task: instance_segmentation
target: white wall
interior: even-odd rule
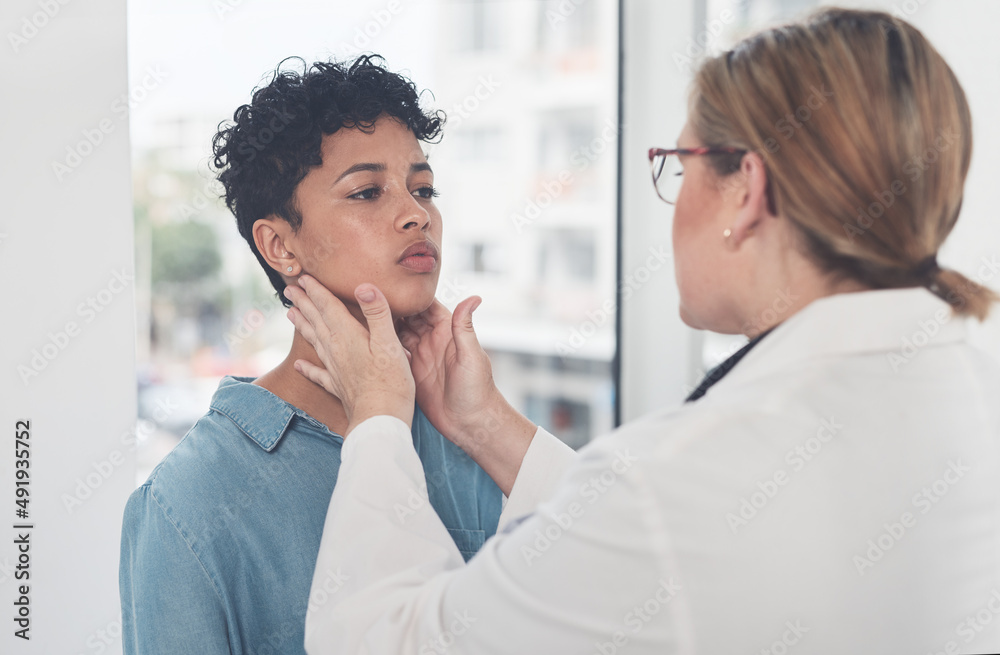
[[[0,420],[0,623],[0,652],[50,654],[119,653],[120,613],[116,584],[121,514],[134,477],[129,438],[135,414],[133,273],[133,247],[127,117],[122,103],[127,91],[125,0],[58,1],[54,0],[5,0],[0,9],[0,94],[2,212],[0,216]],[[14,493],[14,427],[18,419],[30,419],[30,580],[13,580],[17,560]],[[12,614],[21,584],[30,584],[31,641],[15,638]],[[80,502],[68,509],[65,501],[79,495]],[[53,162],[67,167],[56,173]]]
[[[680,403],[701,379],[706,333],[690,329],[679,319],[673,261],[651,274],[648,282],[640,282],[653,249],[671,252],[672,207],[658,199],[651,183],[647,153],[649,147],[673,147],[686,118],[689,86],[699,58],[722,47],[735,20],[737,0],[711,3],[706,0],[622,0],[624,7],[624,142],[622,168],[623,220],[622,269],[623,285],[633,287],[631,297],[622,301],[621,374],[622,421],[628,421],[656,409]],[[721,340],[721,355],[725,354],[729,340]]]
[[[700,337],[680,321],[672,260],[658,270],[645,272],[652,248],[671,253],[672,208],[657,197],[651,183],[647,154],[649,146],[672,147],[684,122],[690,71],[683,59],[690,44],[696,53],[698,43],[693,43],[696,10],[701,6],[700,0],[624,0],[624,92],[622,174],[623,213],[622,278],[627,288],[631,277],[631,297],[622,299],[621,362],[621,417],[624,422],[660,407],[681,402],[700,353]]]

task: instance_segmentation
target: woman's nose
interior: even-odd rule
[[[404,231],[410,230],[415,228],[421,230],[426,229],[430,223],[431,218],[429,212],[411,195],[407,193],[407,199],[401,208],[396,220],[397,229]]]

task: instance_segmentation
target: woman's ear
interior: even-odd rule
[[[748,152],[742,157],[739,171],[731,176],[738,180],[730,189],[728,201],[736,204],[736,216],[730,228],[729,242],[737,246],[758,227],[763,219],[773,216],[769,201],[769,187],[766,167],[760,155],[754,152]]]
[[[292,247],[293,231],[290,224],[285,220],[274,215],[270,215],[266,218],[257,220],[254,224],[252,230],[255,244],[265,261],[280,274],[287,277],[294,277],[302,272],[300,263],[292,252],[287,248]]]

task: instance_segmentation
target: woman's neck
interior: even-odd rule
[[[323,365],[315,350],[298,331],[295,331],[289,354],[277,367],[259,377],[253,384],[260,386],[324,424],[334,433],[344,436],[344,432],[349,425],[347,416],[340,400],[295,370],[293,365],[298,358],[322,367]]]

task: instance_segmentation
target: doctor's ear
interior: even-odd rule
[[[254,223],[252,230],[255,245],[267,264],[284,276],[296,276],[303,271],[300,263],[293,253],[288,250],[288,246],[294,231],[290,224],[282,218],[271,215],[266,218],[260,219]]]
[[[726,235],[727,239],[732,238],[732,243],[738,245],[766,218],[775,216],[774,206],[767,169],[761,156],[757,153],[752,151],[744,154],[740,162],[739,170],[722,179],[724,201],[736,210],[736,216]]]

